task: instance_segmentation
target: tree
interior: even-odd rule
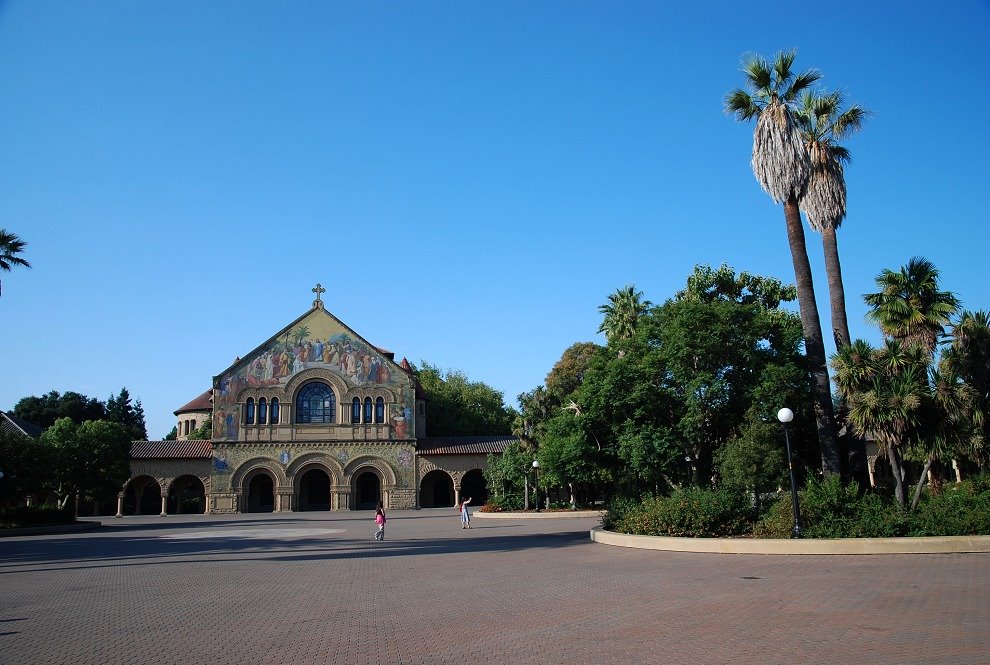
[[[805,212],[810,226],[822,235],[826,271],[828,279],[833,334],[837,348],[850,343],[836,233],[846,215],[846,188],[843,165],[851,160],[849,150],[837,143],[850,133],[860,130],[868,112],[857,104],[842,110],[843,97],[838,91],[820,96],[806,89],[801,98],[801,103],[794,116],[810,156],[811,172],[806,189],[800,200],[800,208]]]
[[[0,271],[9,272],[16,266],[31,267],[30,263],[20,256],[27,244],[16,235],[7,231],[6,229],[0,229]]]
[[[188,440],[208,440],[212,439],[213,432],[212,427],[212,422],[210,419],[206,419],[192,432],[187,437]]]
[[[178,434],[178,427],[174,425],[170,432],[165,436],[163,440],[177,440]]]
[[[990,313],[983,311],[964,311],[952,329],[952,344],[944,351],[940,365],[942,371],[955,377],[971,389],[971,418],[974,430],[965,451],[982,466],[986,465],[990,456]]]
[[[753,56],[744,63],[743,71],[748,90],[736,89],[725,98],[725,110],[742,120],[757,119],[752,154],[752,165],[754,174],[761,186],[775,202],[783,204],[786,228],[795,276],[806,353],[814,389],[816,421],[824,471],[828,473],[840,473],[840,463],[829,380],[821,328],[798,202],[805,191],[811,172],[809,155],[793,116],[799,96],[821,77],[817,71],[811,70],[795,75],[792,69],[796,51],[778,53],[772,64],[760,56]]]
[[[514,414],[504,404],[502,393],[482,382],[473,382],[462,372],[454,370],[443,371],[423,361],[422,368],[414,371],[426,396],[430,409],[426,427],[427,435],[433,437],[464,435],[506,435],[511,432]]]
[[[590,342],[577,342],[565,350],[560,359],[556,362],[546,378],[546,389],[560,401],[570,398],[581,385],[590,360],[602,347]]]
[[[754,418],[749,420],[736,436],[730,438],[717,454],[717,461],[720,479],[723,486],[741,489],[754,495],[757,515],[760,511],[760,497],[763,492],[785,484],[788,470],[785,450],[780,444],[780,427],[775,423],[762,421]]]
[[[106,419],[121,424],[129,433],[133,440],[148,440],[143,408],[139,399],[133,405],[127,388],[122,388],[117,396],[111,395],[106,402]]]
[[[41,435],[41,442],[49,448],[53,462],[49,480],[63,507],[73,495],[79,499],[97,499],[116,494],[130,476],[130,456],[131,436],[121,424],[103,420],[89,421],[77,426],[70,418],[61,418]]]
[[[46,449],[37,439],[0,428],[0,471],[4,474],[0,478],[0,507],[7,505],[22,505],[25,497],[37,493],[43,484],[51,462]]]
[[[70,418],[77,426],[88,420],[98,420],[106,417],[106,410],[103,402],[95,398],[91,398],[72,391],[61,394],[57,391],[52,391],[41,397],[31,396],[23,398],[17,402],[12,413],[17,417],[44,428],[51,427],[59,418]]]
[[[885,268],[875,279],[879,292],[864,295],[864,300],[872,308],[867,314],[868,319],[878,324],[884,334],[905,344],[919,346],[933,357],[940,338],[945,337],[945,328],[959,308],[959,300],[953,293],[939,290],[938,282],[939,271],[931,262],[917,255],[897,272]]]
[[[636,291],[634,286],[629,285],[608,296],[608,302],[599,307],[599,312],[604,314],[604,319],[597,332],[605,334],[607,340],[629,338],[633,336],[639,319],[652,305],[651,301],[641,300],[642,292]]]

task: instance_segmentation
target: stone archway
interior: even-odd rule
[[[166,512],[170,514],[204,514],[206,505],[206,494],[204,485],[201,479],[192,475],[183,475],[172,481],[169,488],[166,504]]]
[[[122,514],[129,515],[157,515],[162,513],[162,491],[158,480],[150,476],[144,475],[132,478],[128,483],[124,491]]]
[[[325,470],[316,466],[311,466],[300,475],[297,475],[297,509],[301,511],[327,511],[331,509],[331,490],[332,482],[330,477]]]
[[[244,512],[275,512],[275,479],[264,469],[258,469],[247,476],[244,481],[245,492],[244,497]]]
[[[450,474],[442,470],[433,470],[426,474],[421,481],[420,494],[420,506],[424,508],[445,507],[453,507],[455,502],[454,483]]]
[[[353,496],[352,508],[358,510],[374,510],[380,500],[382,502],[382,481],[376,469],[369,467],[365,467],[356,472],[353,477],[352,498]]]
[[[471,499],[472,505],[479,506],[485,504],[488,500],[488,496],[487,483],[480,469],[473,469],[464,474],[461,480],[460,487],[460,496],[462,500]]]

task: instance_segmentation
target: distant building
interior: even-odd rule
[[[321,285],[311,309],[214,377],[212,388],[175,411],[178,436],[176,441],[137,441],[132,446],[132,476],[118,498],[118,514],[217,513],[373,509],[380,500],[390,509],[453,506],[464,492],[478,503],[488,499],[483,472],[489,453],[501,453],[512,436],[426,439],[427,402],[407,360],[394,361],[394,353],[374,346],[323,308]],[[212,421],[212,439],[206,442],[187,439],[206,420]]]

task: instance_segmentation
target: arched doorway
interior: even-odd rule
[[[440,470],[433,470],[426,474],[422,480],[420,492],[420,504],[421,508],[450,507],[454,506],[454,489],[453,480],[447,472]]]
[[[298,482],[298,506],[300,511],[326,511],[331,509],[330,496],[330,489],[331,485],[329,475],[320,468],[311,468],[302,474]]]
[[[157,480],[149,476],[138,476],[129,482],[125,491],[123,506],[123,515],[156,515],[161,513],[161,488]]]
[[[205,512],[206,499],[204,485],[200,478],[190,475],[184,475],[174,480],[170,487],[166,505],[168,514],[201,514]]]
[[[357,475],[354,482],[354,509],[361,510],[374,510],[381,499],[381,481],[378,475],[374,471],[366,470]]]
[[[465,474],[461,482],[461,488],[460,495],[462,500],[469,498],[472,500],[472,505],[480,506],[486,503],[488,499],[487,483],[480,469],[474,469]]]
[[[264,472],[258,472],[247,483],[246,512],[274,512],[274,482],[271,476]]]

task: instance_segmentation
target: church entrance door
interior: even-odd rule
[[[312,468],[305,472],[299,481],[299,511],[325,511],[330,510],[330,479],[327,473],[320,469]]]
[[[270,476],[266,473],[262,472],[257,474],[249,481],[248,486],[247,500],[246,502],[247,508],[246,512],[274,512],[274,482]]]
[[[354,509],[361,510],[374,510],[381,499],[381,483],[377,474],[371,471],[364,471],[357,476],[355,483],[355,498]]]

